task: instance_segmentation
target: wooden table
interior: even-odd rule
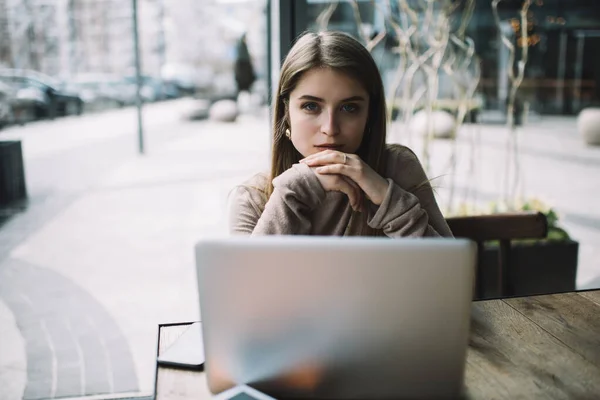
[[[518,399],[600,399],[600,290],[476,302],[472,306],[471,331],[467,359],[465,381],[467,398],[478,399]],[[158,366],[156,380],[156,399],[208,399],[212,397],[206,386],[205,373],[182,370]],[[186,329],[189,324],[159,326],[158,354],[165,350]]]

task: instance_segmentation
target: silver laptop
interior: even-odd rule
[[[409,239],[272,236],[257,238],[226,238],[200,241],[195,248],[206,363],[207,382],[211,391],[217,393],[239,384],[247,384],[275,398],[369,399],[426,398],[454,398],[462,392],[468,336],[476,251],[473,242],[457,239]]]

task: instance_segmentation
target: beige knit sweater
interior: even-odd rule
[[[233,234],[269,235],[274,234],[317,235],[361,235],[365,218],[358,212],[353,212],[346,195],[338,192],[325,192],[313,171],[306,164],[296,164],[273,180],[274,190],[268,201],[264,193],[268,183],[267,173],[258,174],[235,189],[231,194],[229,212],[229,231]],[[385,199],[379,207],[370,203],[366,208],[366,222],[371,228],[381,230],[389,237],[453,236],[435,200],[433,192],[422,167],[415,154],[405,146],[391,145],[386,148],[387,154],[386,177],[389,183]]]

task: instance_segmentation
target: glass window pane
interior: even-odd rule
[[[597,129],[591,128],[600,109],[600,65],[597,49],[600,43],[600,10],[593,1],[579,0],[509,0],[499,2],[496,15],[489,0],[441,1],[410,0],[405,2],[389,1],[331,1],[307,0],[303,2],[306,20],[297,30],[339,30],[349,33],[369,48],[382,74],[393,121],[388,132],[388,141],[407,145],[415,150],[426,168],[441,204],[447,215],[529,208],[557,211],[559,217],[557,229],[551,228],[551,237],[561,237],[563,227],[579,245],[576,287],[600,287],[600,270],[595,260],[600,256],[600,214],[594,200],[598,195],[596,180],[598,155],[594,146],[600,141]],[[554,222],[554,215],[549,213],[549,221]],[[535,274],[545,275],[543,268]],[[566,188],[561,182],[569,182]]]
[[[18,169],[11,161],[7,176],[5,152],[0,154],[0,397],[38,399],[94,396],[107,397],[152,396],[154,388],[157,324],[199,320],[193,247],[198,238],[226,233],[227,201],[232,188],[267,167],[270,140],[267,103],[267,67],[266,0],[137,0],[141,84],[143,155],[139,152],[133,0],[0,0],[0,152],[7,142],[20,142],[24,168]],[[6,201],[4,189],[26,183],[26,198]]]

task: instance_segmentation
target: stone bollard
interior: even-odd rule
[[[583,138],[586,144],[591,145],[600,145],[600,108],[586,108],[580,112],[577,121],[578,129],[579,133]]]
[[[428,132],[428,124],[431,124],[431,127],[433,138],[445,139],[454,137],[455,133],[455,118],[448,112],[440,110],[434,110],[430,117],[425,110],[421,110],[416,113],[413,116],[410,123],[409,128],[412,132],[420,136],[426,136]]]
[[[209,112],[209,119],[213,121],[226,122],[235,122],[238,115],[238,109],[236,101],[230,100],[224,99],[226,100],[220,100],[211,105]]]
[[[0,141],[0,205],[6,205],[16,201],[25,200],[27,196],[24,167],[21,144],[21,141]]]

